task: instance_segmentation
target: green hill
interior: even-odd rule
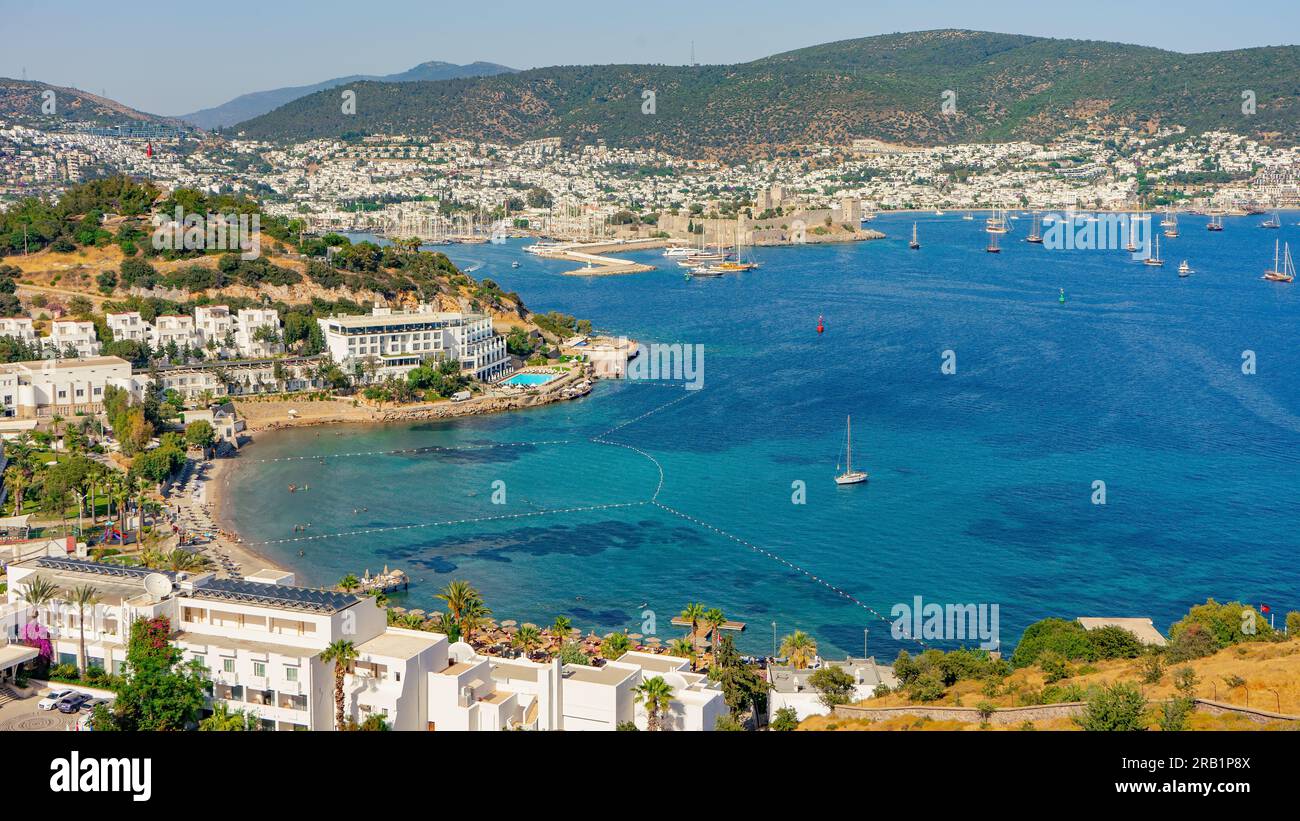
[[[235,127],[252,137],[276,140],[401,133],[508,142],[558,135],[568,142],[655,147],[682,154],[744,155],[809,142],[843,142],[858,136],[912,144],[1052,137],[1086,121],[1139,126],[1182,124],[1195,131],[1219,128],[1293,143],[1300,135],[1300,46],[1273,47],[1190,55],[1131,45],[978,32],[943,30],[854,39],[801,49],[738,65],[697,67],[637,65],[551,67],[489,77],[432,82],[355,84],[356,114],[342,114],[338,89],[310,95]],[[941,113],[941,97],[948,88],[957,91],[957,114]],[[1242,114],[1242,91],[1255,91],[1258,111],[1251,117]],[[642,91],[656,91],[656,113],[642,114]]]

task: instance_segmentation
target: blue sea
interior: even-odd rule
[[[260,435],[232,479],[233,520],[245,539],[297,572],[300,584],[329,585],[348,573],[400,566],[414,582],[394,603],[436,610],[435,592],[454,577],[471,580],[498,618],[543,623],[567,613],[579,628],[678,635],[668,622],[689,601],[702,601],[749,625],[737,642],[746,652],[771,653],[772,636],[806,629],[829,655],[869,651],[885,658],[916,645],[890,636],[888,618],[895,603],[997,604],[1003,648],[1010,649],[1026,625],[1048,616],[1142,616],[1163,629],[1207,596],[1300,610],[1296,496],[1300,447],[1300,286],[1262,282],[1277,236],[1300,247],[1297,213],[1284,213],[1282,231],[1260,229],[1262,217],[1228,218],[1222,234],[1206,232],[1204,218],[1184,217],[1179,239],[1161,241],[1166,268],[1148,268],[1122,251],[1054,250],[1022,242],[1030,221],[1022,216],[997,255],[986,253],[982,222],[952,216],[883,215],[872,224],[887,240],[755,250],[759,270],[694,282],[656,251],[618,254],[660,267],[650,274],[589,278],[561,276],[572,264],[527,256],[522,243],[441,247],[460,266],[520,294],[531,309],[588,317],[600,331],[650,342],[703,345],[703,390],[650,382],[603,382],[585,399],[515,413],[437,423],[310,428]],[[851,414],[855,466],[870,472],[869,484],[839,488],[833,481]],[[1175,267],[1185,258],[1198,273],[1180,280]],[[915,220],[923,248],[906,247]],[[1255,373],[1242,373],[1246,351],[1254,352]],[[956,373],[941,372],[947,351]]]

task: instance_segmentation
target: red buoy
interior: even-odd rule
[[[819,315],[818,323],[817,327],[817,331],[820,335],[824,332],[824,328],[823,317]]]

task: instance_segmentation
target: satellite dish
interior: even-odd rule
[[[143,584],[146,591],[156,600],[160,600],[165,596],[172,592],[172,582],[168,577],[160,573],[151,573],[145,577]]]

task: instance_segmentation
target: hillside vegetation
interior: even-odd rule
[[[680,154],[747,155],[810,142],[844,143],[856,136],[913,144],[1053,137],[1085,122],[1143,127],[1181,123],[1194,131],[1218,128],[1290,141],[1300,138],[1300,96],[1292,79],[1300,69],[1300,47],[1275,47],[1190,55],[1131,45],[966,31],[944,30],[845,40],[729,66],[666,66],[632,65],[550,67],[491,77],[433,82],[356,84],[357,113],[343,114],[334,90],[310,95],[235,127],[253,137],[283,140],[381,133],[431,134],[436,137],[510,142],[557,135],[571,142],[653,147]],[[944,115],[939,105],[946,89],[957,92],[957,114]],[[1255,92],[1258,112],[1243,116],[1242,91]],[[656,91],[655,113],[642,114],[643,90]]]

